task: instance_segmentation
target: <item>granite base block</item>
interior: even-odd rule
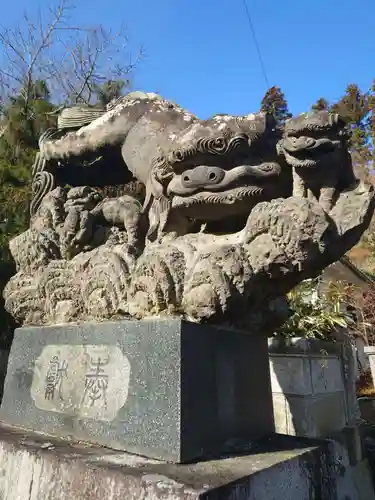
[[[267,339],[236,331],[231,331],[172,319],[145,321],[124,321],[48,327],[24,327],[16,331],[10,355],[0,416],[2,422],[39,432],[91,442],[121,450],[167,461],[182,462],[216,455],[226,450],[242,449],[261,437],[273,433],[274,427],[269,371]]]
[[[108,449],[59,439],[49,439],[0,425],[0,498],[11,500],[27,499],[34,500],[62,499],[67,500],[137,500],[141,499],[166,500],[374,500],[374,494],[366,463],[361,463],[354,469],[344,464],[337,466],[340,455],[336,456],[328,443],[315,443],[290,437],[275,436],[258,444],[251,455],[231,457],[191,464],[172,464]]]

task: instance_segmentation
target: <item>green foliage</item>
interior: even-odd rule
[[[104,84],[100,85],[95,83],[92,85],[93,91],[96,97],[99,105],[105,106],[114,99],[121,97],[122,94],[125,87],[130,83],[123,80],[107,80]]]
[[[276,121],[278,126],[280,127],[284,124],[286,120],[292,116],[288,109],[288,104],[284,94],[279,87],[274,86],[268,89],[262,100],[261,105],[261,111],[265,112],[273,116]]]
[[[31,171],[38,145],[38,136],[47,128],[55,124],[56,117],[51,114],[56,107],[49,100],[50,96],[46,82],[38,81],[28,93],[24,88],[5,104],[1,121],[0,148],[0,294],[9,278],[15,273],[15,266],[9,251],[9,240],[27,229],[29,222],[29,205],[31,197]],[[4,310],[2,300],[0,298],[0,342],[4,344],[14,326],[12,320]]]
[[[349,145],[355,171],[357,176],[364,181],[369,181],[369,163],[371,159],[371,131],[369,126],[370,96],[369,92],[363,93],[356,84],[351,84],[347,86],[345,93],[341,99],[331,107],[332,111],[337,112],[345,119],[351,131],[351,136],[349,141]]]
[[[367,121],[367,125],[369,128],[371,136],[372,146],[373,148],[375,144],[375,78],[374,80],[368,95],[368,112],[369,110]]]
[[[6,159],[18,164],[20,159],[19,154],[23,155],[22,151],[26,149],[26,155],[28,149],[36,149],[38,146],[38,139],[41,133],[48,128],[56,123],[56,117],[52,114],[55,107],[49,100],[49,92],[46,83],[42,81],[37,81],[30,92],[25,89],[21,89],[20,93],[14,97],[10,98],[9,102],[3,112],[3,120],[6,127],[3,138],[7,149],[2,152],[7,154]]]
[[[329,104],[327,100],[324,98],[322,97],[318,99],[315,104],[312,105],[311,108],[314,111],[319,111],[328,110],[329,108]]]
[[[346,328],[354,323],[353,318],[347,312],[343,311],[342,306],[343,293],[335,286],[331,286],[327,293],[316,296],[319,279],[305,281],[300,284],[291,291],[288,295],[288,300],[292,315],[276,333],[276,334],[287,337],[297,337],[327,339],[332,338],[332,334],[339,328]]]
[[[368,97],[366,93],[362,93],[358,86],[355,84],[349,84],[346,88],[345,93],[341,99],[331,107],[332,111],[338,112],[340,115],[350,123],[355,124],[359,124],[364,118],[367,114],[368,110]]]
[[[0,233],[0,257],[6,261],[10,260],[7,244],[10,238],[27,228],[31,185],[31,169],[38,146],[38,137],[45,129],[53,125],[56,118],[50,114],[54,109],[54,105],[49,102],[49,93],[46,83],[38,80],[30,94],[32,98],[25,100],[23,90],[8,102],[3,115],[3,133],[0,139],[0,223],[7,221]]]
[[[346,120],[351,131],[351,135],[349,145],[355,173],[358,178],[367,183],[374,183],[374,150],[375,128],[375,79],[373,86],[366,92],[361,91],[356,84],[351,84],[347,86],[345,93],[338,102],[332,105],[331,109],[336,112],[339,112]],[[366,270],[373,271],[375,259],[375,222],[373,220],[369,228],[362,237],[358,247],[365,251],[356,253],[365,256],[361,261],[357,260],[357,264]],[[366,256],[366,250],[370,255]]]

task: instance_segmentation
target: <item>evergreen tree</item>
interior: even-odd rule
[[[93,90],[98,102],[101,106],[105,106],[114,99],[120,98],[123,94],[124,88],[129,86],[129,82],[122,80],[107,80],[104,84],[100,85],[96,84],[93,85]]]
[[[3,113],[6,124],[4,135],[7,143],[17,157],[18,146],[29,148],[38,148],[38,138],[43,131],[54,124],[56,119],[52,114],[55,107],[50,101],[50,94],[46,82],[38,80],[34,83],[30,84],[31,89],[21,88],[18,94],[10,97],[9,102]]]
[[[354,169],[357,177],[364,181],[374,183],[373,168],[374,161],[373,157],[374,153],[375,123],[375,80],[374,84],[370,91],[363,93],[354,83],[347,86],[345,94],[338,102],[332,106],[332,110],[341,114],[348,121],[348,127],[351,131],[350,144],[350,148]],[[375,219],[373,218],[368,229],[362,237],[358,245],[350,250],[350,255],[362,256],[360,260],[357,259],[357,264],[367,270],[374,271],[375,243]]]
[[[33,91],[29,96],[28,103],[25,102],[23,88],[18,95],[9,99],[4,108],[3,125],[3,130],[0,141],[0,259],[10,261],[7,245],[8,240],[16,234],[25,230],[28,224],[29,203],[31,194],[31,169],[38,146],[38,138],[43,131],[54,125],[56,118],[50,113],[54,110],[54,106],[49,100],[49,92],[46,83],[38,80],[33,86]],[[1,221],[6,221],[5,227],[1,227]]]
[[[331,107],[332,111],[339,113],[346,121],[351,132],[349,143],[353,164],[357,177],[365,181],[369,181],[369,163],[371,159],[371,130],[369,126],[369,93],[362,93],[357,84],[351,84],[347,86],[344,96],[336,103]]]
[[[369,92],[368,101],[368,111],[369,111],[367,119],[367,127],[369,131],[370,138],[369,143],[369,148],[371,157],[370,166],[369,165],[372,180],[374,181],[375,160],[374,156],[375,152],[374,148],[375,144],[375,78]],[[375,182],[371,182],[374,184]]]
[[[274,86],[268,89],[263,98],[261,104],[261,111],[265,112],[273,116],[275,119],[278,127],[282,127],[286,120],[292,116],[288,109],[288,104],[284,94],[279,87]]]
[[[316,101],[316,103],[311,106],[311,109],[314,111],[319,111],[328,110],[329,108],[329,104],[327,100],[325,98],[321,97]]]

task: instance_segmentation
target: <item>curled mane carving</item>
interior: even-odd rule
[[[149,219],[149,230],[146,238],[152,241],[162,234],[168,219],[172,204],[170,199],[166,193],[166,188],[176,172],[182,172],[187,165],[194,168],[194,157],[198,155],[225,155],[241,148],[249,148],[249,139],[247,135],[243,133],[239,133],[233,136],[228,132],[215,136],[200,137],[186,147],[174,149],[165,155],[160,153],[153,160],[148,183],[146,190],[147,194],[143,207],[143,212],[148,213]],[[206,200],[217,199],[214,194]]]

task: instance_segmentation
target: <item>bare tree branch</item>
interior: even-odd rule
[[[115,34],[111,31],[106,31],[101,25],[94,27],[77,26],[73,20],[74,5],[68,4],[68,0],[57,0],[57,5],[44,13],[39,10],[33,15],[25,13],[20,23],[11,28],[0,25],[0,104],[15,95],[22,96],[25,114],[27,116],[30,101],[33,97],[34,85],[37,81],[47,81],[53,101],[59,103],[92,103],[96,87],[109,80],[123,79],[126,84],[130,85],[132,74],[143,56],[143,49],[139,50],[137,57],[133,61],[129,48],[129,41],[123,28]]]
[[[123,29],[114,35],[100,26],[87,31],[83,37],[81,32],[70,37],[68,41],[60,40],[65,49],[64,54],[70,54],[70,57],[64,57],[49,69],[54,74],[59,87],[65,90],[65,99],[75,103],[79,102],[90,103],[93,96],[93,88],[109,80],[122,80],[130,86],[131,76],[144,54],[143,49],[139,50],[137,57],[132,62],[132,55],[127,51],[128,41]]]

